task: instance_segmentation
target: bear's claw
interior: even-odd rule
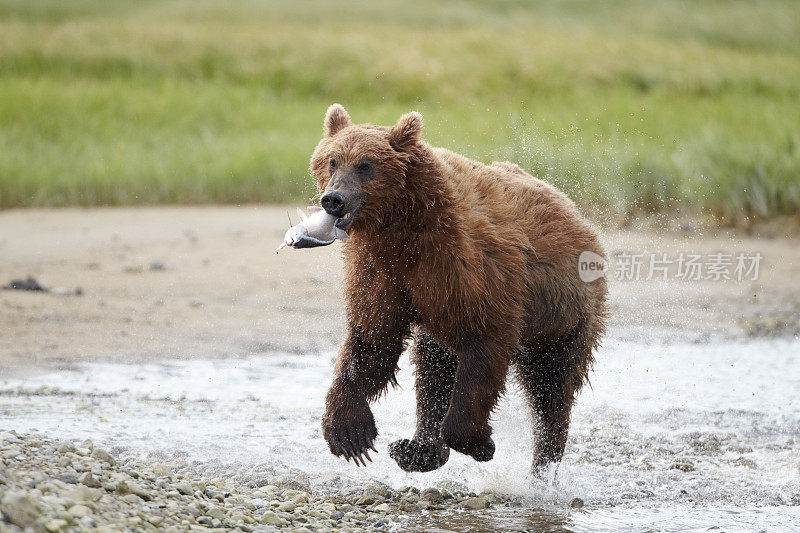
[[[428,442],[421,442],[416,440],[400,439],[389,445],[389,455],[404,471],[411,472],[428,472],[439,468],[445,464],[449,458],[449,449],[442,441]]]
[[[372,461],[368,453],[370,449],[376,453],[374,442],[377,436],[377,429],[371,411],[364,400],[363,404],[351,405],[351,409],[344,409],[323,418],[323,435],[329,446],[331,452],[337,456],[343,456],[349,462],[351,458],[357,466],[366,466],[366,461]]]

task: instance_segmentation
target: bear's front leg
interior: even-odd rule
[[[496,448],[491,436],[489,418],[504,388],[509,364],[509,350],[491,344],[485,339],[474,337],[463,343],[458,350],[459,360],[450,407],[442,424],[441,431],[445,443],[451,448],[461,453],[471,456],[478,461],[490,461]]]
[[[334,380],[326,397],[326,411],[322,421],[323,435],[327,442],[332,453],[365,464],[363,456],[370,460],[368,449],[374,450],[374,441],[377,435],[377,431],[374,418],[369,407],[369,402],[381,394],[389,383],[394,381],[397,363],[403,348],[402,337],[386,346],[380,347],[369,344],[351,330],[339,351]]]

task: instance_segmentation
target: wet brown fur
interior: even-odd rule
[[[578,255],[587,250],[603,255],[596,232],[583,220],[573,202],[551,185],[528,174],[511,162],[495,162],[489,166],[419,140],[423,119],[418,113],[405,114],[393,128],[354,124],[340,105],[330,107],[325,120],[325,135],[312,156],[310,168],[321,192],[340,186],[331,177],[328,161],[333,157],[343,165],[354,165],[366,159],[374,163],[375,176],[361,186],[367,200],[350,229],[350,240],[344,243],[347,336],[339,352],[323,424],[324,435],[334,454],[358,459],[378,435],[367,403],[379,396],[394,379],[397,362],[412,332],[416,342],[412,355],[417,371],[418,425],[415,438],[394,443],[389,452],[405,470],[431,470],[446,462],[448,447],[482,460],[491,459],[494,450],[488,418],[503,390],[509,368],[512,364],[538,418],[534,467],[560,460],[564,449],[573,399],[587,379],[593,352],[604,330],[606,288],[604,278],[585,284],[578,276]]]

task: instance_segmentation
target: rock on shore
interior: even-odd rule
[[[430,488],[423,491],[410,487],[394,490],[385,485],[373,484],[346,495],[317,494],[278,479],[258,487],[228,487],[223,482],[195,477],[188,471],[165,464],[145,464],[132,460],[121,460],[87,440],[79,444],[55,440],[39,434],[24,435],[0,430],[0,533],[14,532],[155,531],[173,532],[214,530],[265,533],[282,530],[326,532],[339,531],[386,531],[398,526],[396,517],[436,509],[484,509],[497,500],[491,495],[476,495]]]

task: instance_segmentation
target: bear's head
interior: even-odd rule
[[[313,153],[310,165],[311,174],[316,178],[322,206],[329,214],[339,217],[336,226],[346,231],[380,227],[397,209],[407,194],[406,181],[409,167],[414,161],[420,146],[420,135],[422,127],[422,117],[417,111],[406,114],[392,127],[375,126],[370,124],[353,125],[346,110],[340,104],[333,104],[327,111],[324,122],[324,136]]]

